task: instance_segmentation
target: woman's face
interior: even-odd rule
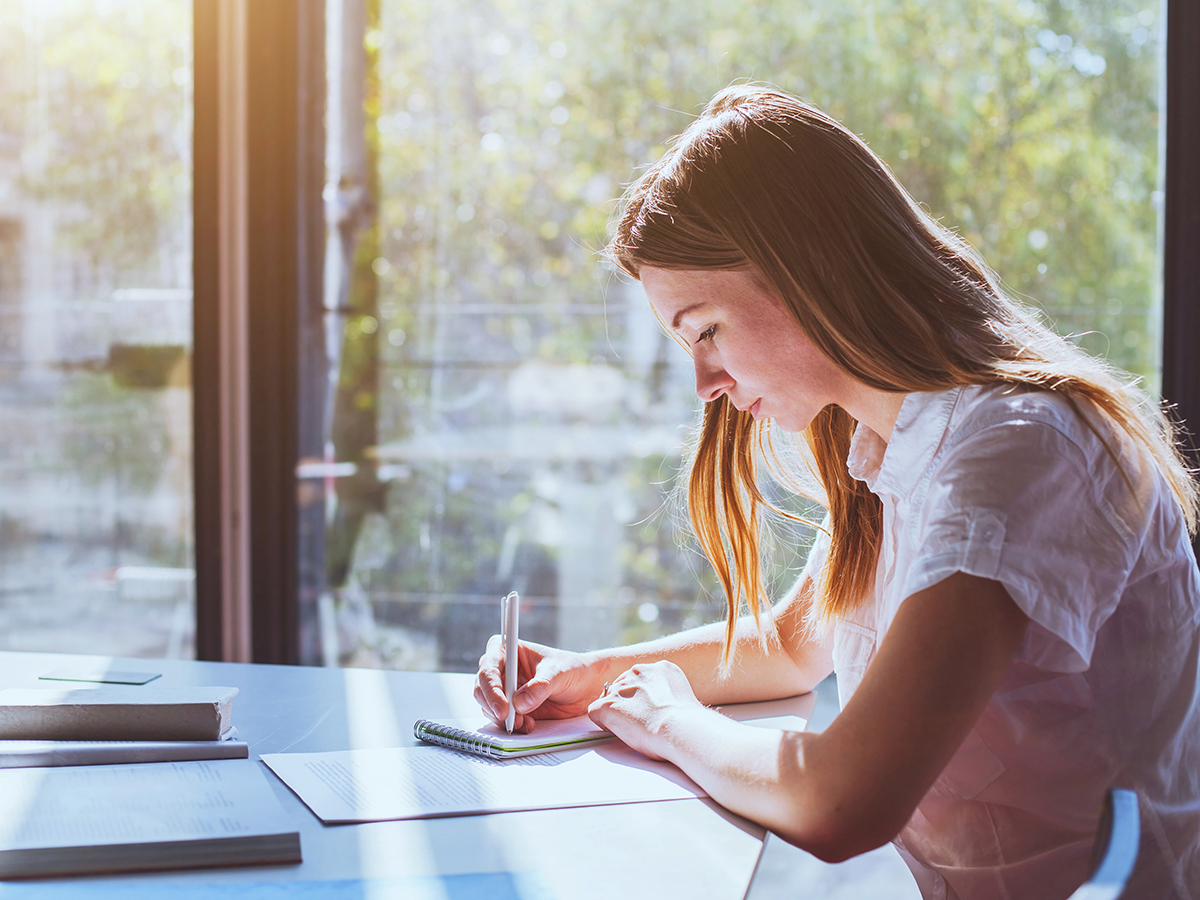
[[[638,275],[661,322],[688,345],[694,360],[697,395],[707,403],[725,393],[736,408],[750,412],[755,419],[770,418],[786,432],[803,431],[822,408],[832,403],[844,406],[859,386],[812,343],[789,312],[747,272],[734,270],[684,271],[643,267]]]

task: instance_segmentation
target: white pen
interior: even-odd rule
[[[507,732],[511,734],[515,723],[515,709],[513,703],[517,686],[519,662],[518,663],[519,631],[519,597],[517,591],[512,591],[502,601],[502,641],[504,645],[506,666],[505,681],[505,694],[508,705],[505,724]]]

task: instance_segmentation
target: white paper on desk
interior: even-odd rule
[[[719,712],[739,722],[758,727],[797,731],[805,731],[809,712],[815,704],[815,697],[810,694],[774,700],[729,704],[717,708]]]
[[[329,824],[408,819],[467,814],[604,805],[703,797],[707,794],[672,764],[653,761],[614,741],[601,747],[497,761],[440,747],[413,747],[264,755],[262,759],[323,822]]]

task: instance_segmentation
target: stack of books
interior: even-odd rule
[[[0,690],[0,768],[237,758],[248,757],[247,744],[233,739],[236,733],[230,722],[232,702],[239,690],[229,687],[102,686],[61,688],[15,688]]]
[[[300,835],[273,793],[261,763],[249,760],[246,743],[232,739],[231,706],[238,689],[230,687],[105,686],[0,690],[0,878],[24,878],[158,869],[301,862]]]

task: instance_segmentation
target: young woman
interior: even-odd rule
[[[634,748],[675,763],[721,803],[823,858],[836,861],[894,840],[928,898],[1063,898],[1085,879],[1104,794],[1113,785],[1138,791],[1143,842],[1128,897],[1200,898],[1200,579],[1188,536],[1197,518],[1197,488],[1176,451],[1171,427],[1152,405],[1104,365],[1051,332],[1004,292],[974,252],[919,209],[868,147],[835,121],[780,91],[746,86],[723,90],[664,156],[630,188],[608,256],[641,282],[660,321],[691,353],[705,415],[688,482],[690,517],[728,595],[728,621],[640,645],[584,654],[522,644],[515,721],[526,731],[539,719],[587,713]],[[766,614],[759,571],[759,468],[779,469],[781,432],[802,437],[829,516],[798,584]],[[708,706],[785,696],[808,690],[835,671],[843,712],[820,734],[769,731],[735,724]],[[481,661],[476,699],[497,722],[507,713],[498,640],[493,639]]]

